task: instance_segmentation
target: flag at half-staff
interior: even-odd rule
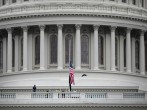
[[[74,71],[71,60],[70,63],[70,69],[69,67],[70,71],[70,74],[69,72],[70,78],[70,84],[74,84],[73,85],[75,84],[74,79]]]
[[[71,86],[72,84],[75,85],[74,78],[74,71],[71,60],[70,62],[69,71],[69,88],[71,92]]]
[[[69,39],[69,89],[71,92],[71,85],[73,84],[74,85],[75,84],[74,79],[74,71],[71,59],[70,54],[71,56],[70,52],[71,54],[71,39]]]

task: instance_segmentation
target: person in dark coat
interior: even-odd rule
[[[36,85],[34,85],[33,88],[33,92],[36,92]]]

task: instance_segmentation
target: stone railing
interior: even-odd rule
[[[16,93],[6,92],[2,93],[0,93],[0,99],[15,99],[16,97]]]
[[[134,99],[135,98],[139,99],[140,98],[145,98],[145,93],[123,93],[123,98]]]
[[[117,4],[113,2],[112,3],[108,2],[106,2],[103,0],[63,0],[32,0],[32,1],[21,3],[17,3],[0,7],[0,15],[1,19],[8,18],[8,17],[27,16],[32,15],[30,14],[37,15],[56,14],[83,14],[98,15],[102,15],[119,16],[125,17],[136,18],[146,20],[147,20],[147,10],[142,8],[131,6],[128,5],[123,3]]]
[[[85,98],[88,99],[103,99],[107,98],[107,93],[85,93]]]
[[[127,104],[147,104],[147,93],[124,93],[118,92],[111,93],[93,92],[89,93],[91,92],[86,93],[82,92],[32,92],[34,93],[29,92],[25,92],[7,93],[3,92],[1,93],[0,94],[0,105],[7,104],[27,104],[27,103],[31,104],[35,104],[40,103],[38,104],[53,103],[87,103],[91,102],[92,103],[110,103]]]

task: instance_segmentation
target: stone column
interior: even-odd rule
[[[98,25],[94,25],[94,70],[98,70],[99,69],[99,65],[98,54],[98,48],[99,50],[98,45],[98,32],[99,26]]]
[[[19,36],[17,35],[15,35],[15,70],[16,72],[19,71]]]
[[[120,35],[119,38],[120,36],[120,42],[119,40],[120,45],[120,49],[119,47],[120,53],[119,55],[120,59],[120,71],[124,71],[124,35]]]
[[[28,69],[28,48],[27,50],[28,46],[28,30],[27,26],[22,27],[23,29],[23,71],[27,71]]]
[[[131,33],[131,29],[129,28],[127,28],[127,32],[126,41],[126,68],[128,69],[126,69],[129,74],[131,71],[131,39],[130,41],[131,37],[130,39]]]
[[[132,65],[131,63],[132,67],[132,72],[135,73],[136,72],[135,59],[135,41],[136,41],[134,36],[132,36],[132,42],[131,40],[132,44],[131,42],[132,47],[130,48],[132,48],[131,51],[132,55],[131,53],[131,59]]]
[[[56,68],[61,69],[63,69],[63,42],[62,29],[63,25],[61,24],[59,24],[58,27],[58,67]]]
[[[111,27],[111,70],[114,71],[115,71],[115,31],[116,27]]]
[[[7,72],[12,72],[12,29],[10,28],[7,29],[8,35],[8,43],[7,56],[8,57],[7,60]]]
[[[3,73],[4,75],[7,71],[7,40],[6,35],[4,35],[3,40]]]
[[[80,70],[81,68],[81,38],[80,31],[81,25],[77,24],[75,25],[76,27],[76,38],[75,45],[76,43],[75,48],[75,69]]]
[[[40,70],[44,70],[45,68],[45,37],[44,33],[45,27],[46,26],[42,25],[40,27]]]
[[[143,30],[141,30],[140,39],[140,54],[139,52],[140,56],[139,54],[140,58],[140,73],[141,75],[145,75],[145,49],[144,36],[145,31]]]

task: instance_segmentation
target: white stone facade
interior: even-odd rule
[[[8,108],[5,106],[6,100],[8,105],[15,105],[19,101],[18,105],[26,104],[25,100],[29,100],[29,104],[45,104],[44,109],[46,109],[46,104],[55,105],[60,102],[59,93],[55,90],[68,90],[68,86],[69,46],[68,48],[69,39],[71,39],[71,57],[75,72],[75,84],[72,88],[76,91],[78,91],[78,101],[70,97],[60,103],[63,108],[69,101],[71,109],[75,106],[71,105],[76,102],[77,108],[86,107],[87,99],[86,94],[96,92],[96,98],[100,98],[102,94],[98,94],[100,90],[106,90],[106,96],[103,101],[101,100],[91,100],[92,103],[99,103],[101,106],[91,105],[93,106],[87,105],[87,107],[94,107],[102,109],[110,106],[115,108],[119,104],[120,110],[123,109],[120,107],[132,107],[132,109],[139,109],[134,107],[141,107],[143,110],[146,109],[147,99],[147,40],[147,0],[1,0],[0,3],[0,81],[1,99],[3,96],[5,100],[1,100],[1,106],[5,109]],[[43,98],[46,93],[40,93],[38,96],[42,98],[43,102],[39,102],[39,100],[31,100],[32,96],[31,89],[34,84],[37,85],[38,92],[44,92],[47,90],[51,90],[52,98],[50,102]],[[130,99],[125,100],[126,96],[130,98],[130,94],[125,95],[127,89],[127,92],[133,92],[133,98],[139,98],[140,101],[128,103],[128,105],[122,101],[129,102]],[[8,100],[11,96],[14,101]],[[88,76],[81,77],[84,73]],[[90,95],[93,99],[95,95]],[[106,104],[111,104],[108,106],[104,105]],[[68,96],[71,93],[67,93]],[[136,102],[139,105],[135,105]]]

